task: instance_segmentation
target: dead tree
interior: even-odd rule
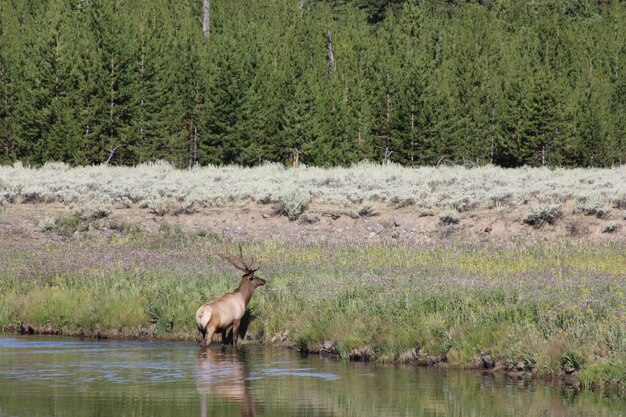
[[[384,154],[383,155],[383,159],[382,164],[386,164],[390,162],[390,157],[394,152],[388,145],[386,146],[378,146],[383,150]],[[388,143],[390,139],[390,137],[386,136],[383,136],[384,140],[385,138]]]
[[[110,148],[109,152],[110,152],[108,157],[107,159],[104,163],[104,165],[108,165],[109,161],[110,162],[114,155],[116,151],[119,147],[124,146],[123,144],[119,144],[119,145]]]
[[[210,34],[210,0],[203,0],[203,34],[208,38]]]
[[[299,165],[299,157],[301,153],[301,150],[297,148],[294,148],[292,153],[289,157],[289,162],[292,168],[297,168]]]
[[[328,72],[328,78],[330,81],[332,77],[332,73],[336,70],[336,66],[332,50],[332,42],[330,29],[327,27],[326,37],[327,43],[327,50]]]

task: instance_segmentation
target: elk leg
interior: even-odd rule
[[[205,341],[206,329],[201,327],[202,326],[197,326],[198,329],[201,334],[200,345],[203,347],[205,345]]]
[[[232,336],[233,340],[233,346],[236,347],[238,335],[238,331],[240,324],[240,320],[236,320],[233,324],[233,332]]]
[[[222,345],[224,345],[225,346],[227,342],[227,329],[224,329],[222,332]]]
[[[210,344],[212,340],[214,334],[216,330],[216,328],[212,327],[207,327],[206,332],[205,342],[204,347],[208,347]]]

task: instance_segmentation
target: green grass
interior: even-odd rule
[[[612,386],[624,391],[626,376],[626,256],[623,245],[571,243],[495,246],[471,246],[457,245],[414,247],[386,245],[312,246],[269,241],[245,246],[262,264],[261,274],[269,283],[256,292],[249,307],[253,319],[248,329],[268,341],[286,329],[293,344],[312,344],[330,339],[336,343],[341,356],[347,357],[352,349],[370,344],[374,360],[397,361],[405,351],[416,348],[423,354],[442,355],[453,365],[468,365],[477,354],[488,353],[505,368],[522,362],[539,375],[557,375],[576,371],[584,386]],[[199,234],[193,236],[168,230],[154,235],[123,234],[107,239],[94,239],[51,244],[3,242],[0,261],[5,267],[0,273],[0,328],[8,329],[22,322],[67,333],[106,334],[123,337],[150,334],[162,339],[192,339],[197,337],[194,316],[197,306],[238,286],[238,272],[218,261],[211,253],[226,247],[211,236]]]

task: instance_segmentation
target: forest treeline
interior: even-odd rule
[[[202,32],[202,0],[0,0],[0,163],[23,162],[38,165],[48,161],[64,161],[74,165],[103,163],[130,164],[162,159],[183,167],[199,164],[256,164],[263,161],[285,161],[297,149],[302,163],[318,165],[342,165],[364,160],[398,162],[409,166],[444,163],[551,166],[608,166],[626,162],[626,5],[620,0],[423,0],[419,1],[375,0],[211,0],[209,36]]]

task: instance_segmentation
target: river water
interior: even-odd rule
[[[221,416],[360,416],[474,416],[479,417],[502,416],[626,416],[626,401],[607,398],[590,392],[576,393],[547,384],[461,370],[422,368],[356,363],[316,357],[303,357],[289,349],[242,346],[237,350],[215,346],[205,350],[192,343],[161,343],[88,341],[69,338],[2,336],[0,340],[0,417],[73,416]]]

